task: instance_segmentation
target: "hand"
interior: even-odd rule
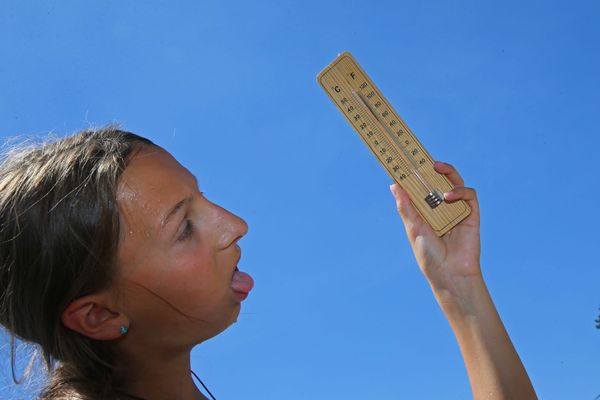
[[[449,301],[455,302],[465,295],[464,290],[470,286],[466,284],[472,277],[481,279],[480,262],[480,221],[479,208],[475,190],[464,186],[464,181],[453,166],[446,163],[436,162],[433,167],[437,172],[445,175],[456,188],[444,194],[445,201],[450,203],[460,200],[465,200],[471,209],[470,215],[442,237],[438,237],[429,225],[425,222],[409,199],[408,194],[397,184],[390,185],[390,189],[396,200],[397,208],[404,223],[407,235],[420,269],[426,277],[439,300],[444,303]]]

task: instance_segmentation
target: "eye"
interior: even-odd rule
[[[193,231],[193,223],[191,219],[187,218],[185,221],[185,225],[183,230],[182,232],[177,239],[177,241],[184,241],[190,237]]]

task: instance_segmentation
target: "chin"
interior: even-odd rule
[[[235,323],[236,323],[240,313],[241,309],[241,303],[237,303],[234,310],[233,317],[229,325],[230,326]]]
[[[240,313],[241,307],[240,303],[237,303],[234,307],[229,317],[224,323],[220,324],[220,327],[215,327],[216,329],[212,335],[209,337],[213,337],[221,333],[227,329],[232,325],[237,322],[238,317]]]

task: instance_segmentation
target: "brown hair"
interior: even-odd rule
[[[109,342],[95,341],[65,327],[60,320],[61,313],[68,304],[79,297],[108,288],[115,277],[115,261],[118,242],[119,222],[116,194],[118,180],[128,160],[140,145],[155,145],[149,140],[111,125],[100,129],[86,129],[70,136],[28,149],[13,150],[6,154],[0,165],[0,323],[16,338],[38,345],[51,379],[41,394],[42,399],[76,398],[83,399],[107,399],[115,397],[113,388],[118,385],[117,363]],[[11,358],[14,369],[14,346],[12,346]]]

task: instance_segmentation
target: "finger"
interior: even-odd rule
[[[437,172],[442,174],[446,176],[454,186],[458,186],[460,187],[464,186],[464,181],[456,169],[450,164],[444,162],[436,161],[434,164],[434,168]]]
[[[472,188],[464,187],[457,187],[452,190],[444,193],[444,198],[446,202],[451,203],[461,200],[466,201],[473,211],[478,213],[479,209],[476,190]]]
[[[408,194],[396,183],[390,185],[390,189],[396,201],[397,210],[401,216],[403,220],[408,221],[414,220],[417,216],[417,212],[414,208],[410,201]]]
[[[477,198],[476,193],[473,188],[463,187],[457,187],[452,190],[444,193],[444,197],[447,202],[451,203],[459,200],[463,200],[467,201],[472,200]]]
[[[424,223],[418,212],[411,202],[407,193],[396,183],[391,185],[390,184],[390,189],[396,201],[397,210],[399,213],[404,224],[408,238],[412,242],[423,225]]]

